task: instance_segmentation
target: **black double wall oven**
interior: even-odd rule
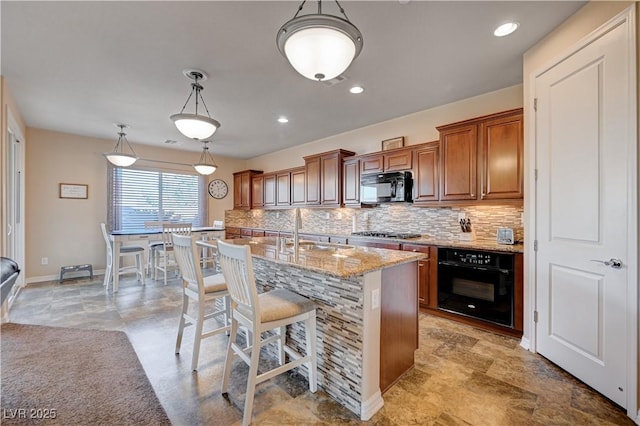
[[[478,319],[509,328],[514,328],[514,314],[515,256],[511,253],[504,253],[448,248],[438,248],[438,309]]]

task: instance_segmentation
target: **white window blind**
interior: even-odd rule
[[[108,196],[109,216],[108,220],[111,230],[130,230],[143,229],[145,222],[152,221],[191,222],[193,226],[206,226],[207,202],[205,190],[206,180],[205,176],[159,170],[114,167],[110,166]]]

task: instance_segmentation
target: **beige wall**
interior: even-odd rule
[[[5,78],[0,75],[0,103],[1,107],[0,118],[0,210],[0,255],[4,256],[7,252],[7,242],[6,238],[7,222],[7,200],[8,194],[7,181],[8,177],[6,175],[7,172],[6,161],[8,153],[8,147],[7,130],[9,126],[9,115],[11,115],[17,124],[22,135],[26,134],[25,126]]]
[[[357,154],[364,154],[381,150],[381,141],[387,139],[399,136],[405,136],[405,145],[413,145],[438,139],[439,135],[435,128],[437,126],[510,109],[522,107],[522,85],[514,86],[412,114],[305,144],[250,159],[247,163],[249,168],[267,172],[304,165],[303,156],[341,148],[353,151]]]
[[[98,225],[107,219],[107,162],[101,153],[113,150],[116,140],[105,140],[32,128],[27,128],[26,171],[26,276],[29,283],[58,274],[61,265],[92,263],[95,270],[105,269],[105,245]],[[190,164],[196,161],[200,153],[133,144],[136,153],[142,158]],[[232,172],[244,168],[244,161],[216,157],[219,168],[209,179],[222,178],[232,187]],[[77,183],[89,185],[89,196],[87,200],[58,198],[58,183]],[[232,190],[224,200],[214,200],[209,196],[209,224],[214,219],[223,219],[224,211],[233,207]],[[191,167],[139,161],[139,164],[191,171]],[[48,265],[41,265],[41,257],[48,257]]]

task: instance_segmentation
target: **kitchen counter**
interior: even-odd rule
[[[457,238],[446,238],[424,235],[420,237],[403,239],[399,238],[377,237],[347,234],[339,234],[316,232],[309,230],[303,229],[300,234],[305,234],[323,236],[329,239],[338,239],[343,241],[346,239],[368,240],[375,241],[414,244],[442,247],[448,247],[477,250],[484,250],[501,252],[524,253],[524,243],[519,243],[511,245],[497,243],[496,238],[478,238],[474,241],[462,241]],[[247,228],[245,227],[231,227],[234,228]],[[288,231],[282,231],[288,233]]]
[[[254,237],[252,238],[241,238],[226,241],[241,245],[250,245],[252,255],[279,263],[319,272],[332,276],[344,278],[360,275],[392,266],[419,260],[427,256],[420,253],[356,246],[345,244],[335,244],[300,240],[297,256],[290,238],[264,237]]]
[[[253,269],[258,292],[262,293],[277,288],[287,289],[314,301],[317,306],[316,317],[318,387],[339,403],[359,416],[361,420],[369,420],[384,404],[382,393],[393,385],[402,374],[414,367],[414,351],[418,348],[418,263],[425,255],[420,253],[307,241],[301,241],[296,254],[290,238],[254,237],[225,240],[238,245],[247,245],[251,248]],[[287,329],[287,343],[301,353],[306,353],[305,332],[297,322]],[[272,357],[277,358],[277,347],[268,344],[264,350]],[[308,378],[306,367],[301,366],[295,370]],[[215,242],[197,241],[200,246],[214,245]]]

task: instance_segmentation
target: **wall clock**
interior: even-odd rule
[[[208,187],[208,191],[211,196],[216,199],[222,199],[227,195],[228,191],[228,187],[225,181],[218,179],[214,179],[209,183]]]

